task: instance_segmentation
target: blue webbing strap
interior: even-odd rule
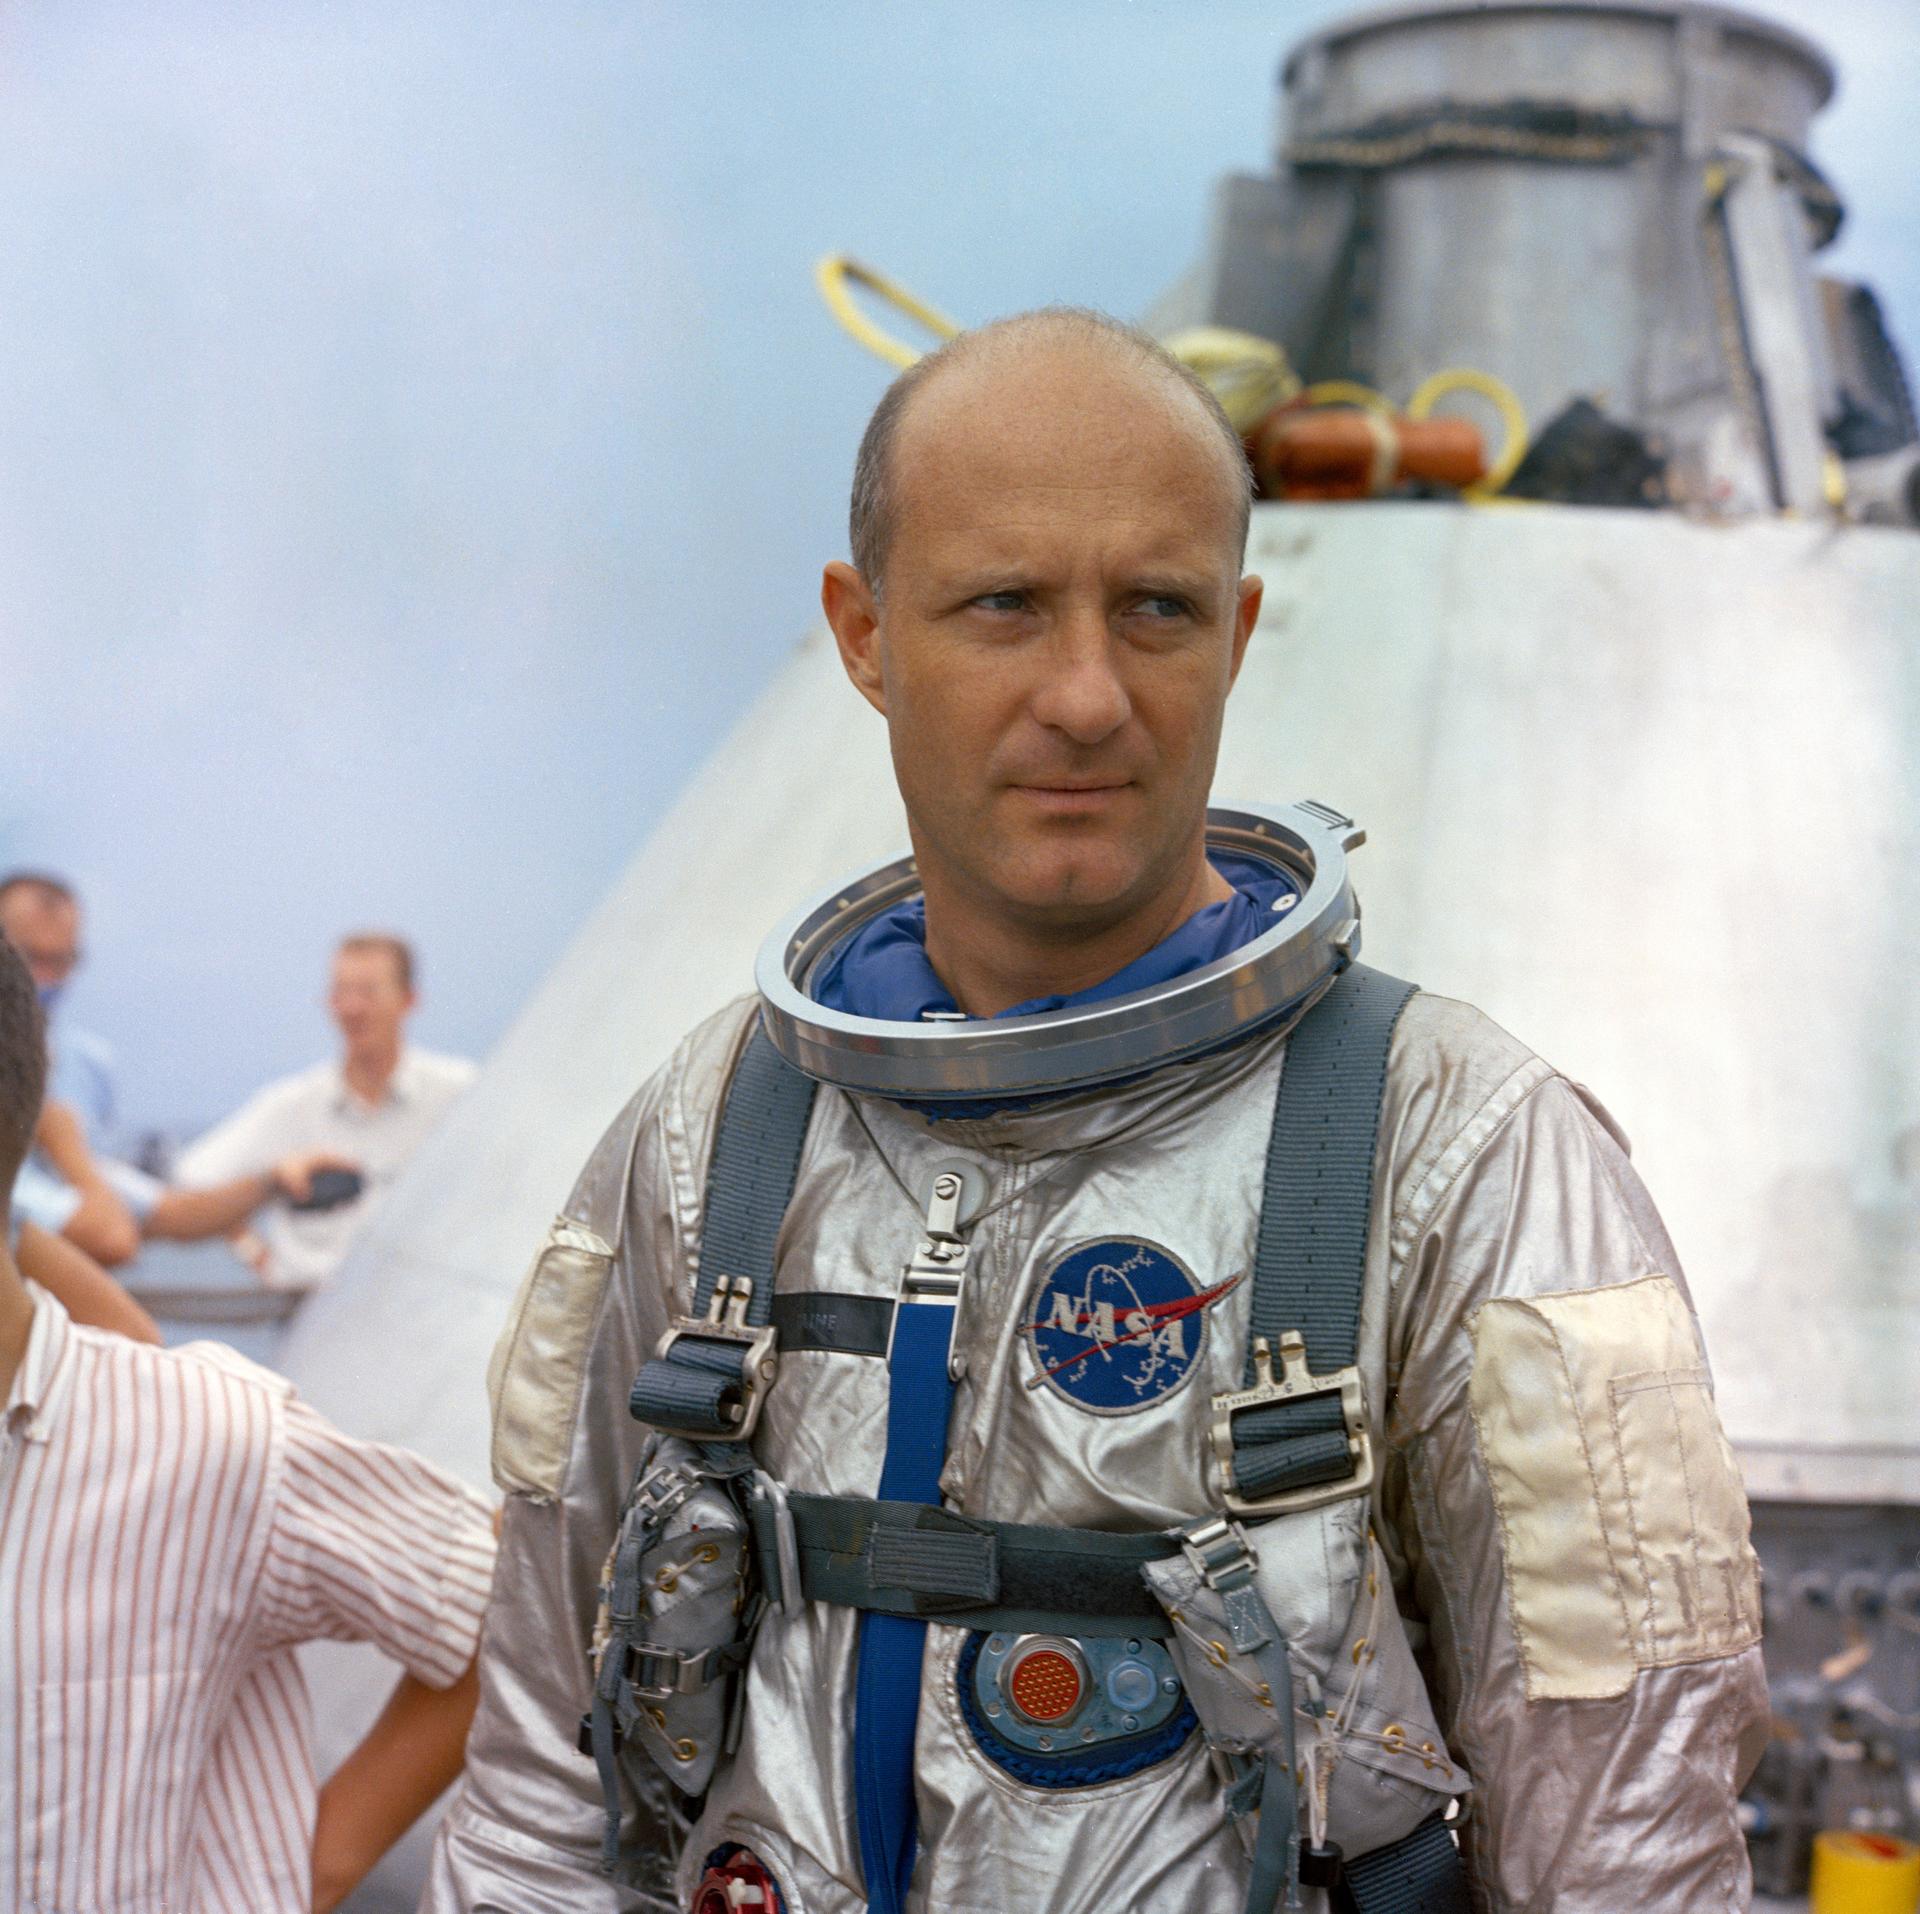
[[[921,1619],[876,1612],[861,1614],[857,1658],[853,1755],[857,1824],[869,1914],[902,1914],[915,1858],[914,1746],[926,1625]],[[956,1311],[954,1305],[903,1300],[898,1307],[889,1375],[887,1443],[878,1492],[879,1500],[938,1504],[954,1384],[947,1367]]]
[[[1271,1132],[1252,1282],[1246,1386],[1256,1383],[1253,1340],[1263,1336],[1274,1351],[1289,1330],[1304,1335],[1308,1369],[1329,1376],[1356,1363],[1378,1123],[1392,1029],[1416,987],[1357,963],[1347,969],[1288,1039]],[[1351,1461],[1340,1400],[1331,1394],[1249,1408],[1233,1420],[1235,1489],[1258,1496],[1338,1481],[1350,1472]]]

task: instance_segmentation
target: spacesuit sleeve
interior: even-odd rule
[[[677,1067],[669,1064],[610,1128],[533,1263],[490,1368],[494,1475],[506,1496],[497,1572],[482,1643],[480,1696],[462,1783],[437,1837],[422,1914],[667,1914],[674,1825],[665,1785],[643,1761],[629,1763],[622,1868],[610,1879],[599,1866],[604,1811],[594,1763],[576,1745],[578,1726],[591,1694],[589,1651],[602,1567],[645,1433],[629,1416],[625,1399],[634,1374],[660,1338],[681,1264],[673,1163],[665,1134]]]
[[[1398,1278],[1389,1333],[1400,1374],[1387,1428],[1392,1464],[1387,1505],[1443,1726],[1475,1785],[1463,1841],[1481,1910],[1608,1914],[1627,1908],[1694,1914],[1747,1907],[1750,1876],[1735,1801],[1762,1748],[1769,1709],[1759,1653],[1760,1596],[1744,1495],[1715,1407],[1699,1334],[1670,1240],[1620,1141],[1570,1083],[1541,1069],[1478,1140],[1441,1158]]]

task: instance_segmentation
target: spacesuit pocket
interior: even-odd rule
[[[502,1491],[549,1501],[561,1495],[583,1379],[585,1358],[613,1259],[612,1247],[585,1226],[564,1216],[557,1218],[521,1286],[488,1366],[487,1381],[492,1418],[491,1471]]]
[[[638,1744],[684,1795],[704,1793],[723,1750],[733,1702],[750,1643],[748,1529],[732,1481],[716,1473],[698,1448],[676,1437],[654,1435],[646,1448],[609,1560],[595,1635],[596,1694],[612,1700],[618,1727],[629,1745]]]
[[[1229,1766],[1274,1764],[1273,1772],[1286,1772],[1288,1719],[1284,1712],[1295,1701],[1293,1695],[1275,1695],[1267,1675],[1273,1663],[1237,1649],[1225,1599],[1183,1554],[1146,1564],[1141,1571],[1174,1628],[1167,1647],[1211,1751]],[[1251,1847],[1256,1823],[1249,1813],[1239,1821],[1243,1838]]]
[[[1298,1721],[1298,1747],[1301,1764],[1324,1808],[1328,1837],[1350,1855],[1362,1855],[1405,1837],[1453,1797],[1467,1793],[1471,1779],[1447,1746],[1394,1600],[1388,1569],[1377,1542],[1369,1537],[1368,1571],[1317,1701]]]
[[[1226,1601],[1182,1556],[1151,1564],[1143,1571],[1176,1628],[1169,1647],[1210,1745],[1223,1757],[1285,1761],[1288,1723],[1278,1708],[1291,1704],[1296,1770],[1312,1797],[1302,1805],[1307,1826],[1323,1819],[1327,1837],[1356,1857],[1400,1839],[1469,1787],[1469,1778],[1447,1749],[1399,1615],[1378,1543],[1364,1536],[1364,1571],[1352,1584],[1328,1582],[1325,1600],[1345,1605],[1336,1647],[1327,1661],[1295,1651],[1290,1657],[1293,1694],[1276,1702],[1254,1656],[1236,1651]],[[1254,1547],[1283,1548],[1282,1538],[1254,1531]],[[1250,1816],[1240,1826],[1251,1837]]]
[[[1694,1368],[1617,1375],[1609,1384],[1611,1422],[1620,1460],[1633,1548],[1645,1601],[1637,1620],[1643,1664],[1660,1665],[1738,1651],[1759,1637],[1760,1607],[1751,1551],[1744,1545],[1748,1514],[1736,1468],[1711,1400],[1704,1369]],[[1673,1494],[1676,1473],[1683,1495]]]
[[[1603,1288],[1491,1299],[1475,1313],[1469,1394],[1478,1443],[1499,1517],[1510,1612],[1531,1700],[1607,1698],[1626,1692],[1640,1669],[1737,1652],[1759,1638],[1759,1602],[1744,1494],[1712,1400],[1690,1311],[1676,1283],[1659,1275]]]

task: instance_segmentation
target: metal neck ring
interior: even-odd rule
[[[1108,1083],[1214,1049],[1308,1007],[1359,950],[1359,911],[1348,875],[1347,854],[1365,840],[1351,819],[1325,805],[1309,801],[1277,806],[1238,804],[1208,808],[1207,846],[1260,859],[1285,872],[1300,888],[1300,901],[1275,928],[1225,956],[1159,985],[1092,1004],[1020,1016],[920,1023],[866,1018],[827,1008],[811,999],[807,985],[830,954],[871,919],[919,892],[912,858],[901,857],[819,895],[780,922],[761,950],[755,968],[764,1024],[778,1052],[806,1074],[842,1088],[911,1102],[973,1101],[1067,1092]]]

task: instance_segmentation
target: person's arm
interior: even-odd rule
[[[279,1469],[247,1646],[255,1656],[272,1656],[314,1640],[369,1642],[400,1664],[406,1676],[368,1736],[328,1786],[313,1857],[315,1892],[321,1906],[333,1906],[435,1797],[456,1770],[472,1703],[472,1670],[495,1559],[494,1522],[484,1502],[461,1483],[408,1450],[347,1437],[287,1390],[278,1416]]]
[[[74,1244],[31,1223],[22,1222],[14,1258],[21,1273],[55,1295],[73,1321],[108,1330],[135,1340],[157,1345],[163,1340],[157,1327],[145,1310],[102,1268]]]
[[[372,1729],[320,1789],[313,1852],[313,1914],[330,1914],[459,1774],[478,1692],[477,1666],[472,1664],[450,1687],[436,1690],[409,1673],[402,1675]]]
[[[258,1209],[276,1198],[299,1202],[309,1194],[314,1174],[323,1169],[357,1170],[358,1165],[331,1152],[310,1152],[285,1158],[268,1169],[208,1188],[169,1187],[158,1197],[145,1220],[144,1231],[149,1238],[192,1241],[238,1232]]]
[[[139,1227],[127,1205],[101,1173],[88,1146],[82,1124],[73,1110],[51,1099],[43,1107],[36,1130],[35,1142],[48,1162],[73,1188],[80,1201],[61,1234],[95,1261],[110,1268],[129,1261],[137,1252],[140,1240]]]
[[[1672,1246],[1626,1154],[1570,1085],[1534,1061],[1499,1086],[1401,1209],[1390,1352],[1401,1368],[1388,1426],[1391,1452],[1383,1494],[1403,1602],[1423,1614],[1440,1719],[1475,1788],[1464,1843],[1480,1906],[1490,1914],[1550,1906],[1565,1913],[1745,1906],[1749,1872],[1735,1801],[1763,1746],[1769,1714],[1760,1654],[1760,1598],[1742,1487],[1714,1410],[1700,1345]]]

